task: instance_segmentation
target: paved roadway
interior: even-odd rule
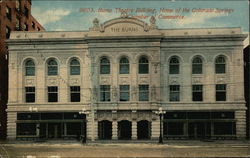
[[[56,142],[34,143],[19,143],[0,143],[0,158],[38,158],[42,157],[59,158],[66,157],[64,158],[77,157],[95,157],[102,158],[100,157],[113,158],[126,158],[159,157],[157,158],[164,157],[250,157],[250,142],[248,141],[241,142],[237,141],[208,142],[190,141],[182,142],[178,141],[174,141],[161,145],[155,143],[151,143],[129,144],[130,143],[120,144],[116,143],[112,144],[106,144],[100,143],[96,144],[92,143],[83,145],[77,142]]]

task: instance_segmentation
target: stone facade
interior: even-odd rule
[[[161,107],[166,113],[163,118],[163,132],[164,138],[181,138],[200,139],[205,137],[214,138],[244,138],[246,130],[245,124],[246,110],[244,98],[242,42],[247,36],[242,34],[240,28],[181,29],[157,29],[154,17],[152,17],[149,24],[122,14],[121,17],[100,24],[98,19],[94,19],[93,24],[89,31],[75,32],[13,32],[8,42],[10,55],[9,64],[9,71],[10,77],[9,82],[8,121],[8,138],[36,137],[55,138],[64,138],[70,136],[86,135],[88,140],[109,139],[130,139],[134,140],[141,139],[158,139],[160,132],[160,118],[155,112]],[[199,57],[202,62],[202,72],[197,74],[192,73],[192,65],[194,57]],[[35,75],[25,75],[26,69],[25,64],[29,59],[35,62]],[[57,87],[57,102],[48,102],[48,87]],[[56,61],[58,71],[57,75],[48,75],[48,62],[52,59]],[[71,87],[80,86],[80,102],[72,102]],[[72,76],[70,64],[74,58],[80,63],[80,73]],[[26,87],[35,87],[35,101],[27,104],[27,94]],[[225,73],[215,73],[215,63],[218,57],[222,57]],[[194,101],[193,85],[202,85],[202,92],[200,101]],[[216,85],[226,85],[226,91],[217,94]],[[122,73],[121,62],[123,58],[127,59],[126,73]],[[226,122],[226,128],[230,129],[229,133],[222,132],[220,122]],[[224,101],[216,101],[220,94],[224,95]],[[176,87],[173,100],[171,85]],[[23,129],[29,125],[34,127],[29,131]],[[200,113],[204,113],[208,117],[199,116],[193,117]],[[128,88],[123,95],[121,87]],[[47,115],[47,113],[53,113],[53,118]],[[76,131],[71,132],[70,127]],[[172,58],[176,59],[172,64]],[[125,95],[125,101],[121,98]],[[76,126],[71,125],[77,122]],[[77,125],[82,126],[78,129]]]

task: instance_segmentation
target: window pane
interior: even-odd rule
[[[54,60],[50,60],[48,63],[48,75],[57,75],[58,69],[57,62]]]
[[[142,57],[141,59],[140,57],[139,64],[139,74],[148,74],[149,72],[149,66],[148,59],[144,57]]]
[[[192,69],[192,74],[202,74],[202,64],[193,64]]]
[[[217,58],[215,62],[215,70],[217,74],[224,73],[226,72],[226,62],[224,57],[221,56]]]
[[[217,74],[224,73],[225,73],[225,64],[216,64],[216,72]]]
[[[36,123],[17,123],[17,135],[36,135]]]
[[[52,86],[54,87],[48,87],[48,102],[58,102],[58,87],[56,87]]]
[[[193,85],[192,89],[193,87],[193,95],[192,93],[193,97],[192,95],[193,101],[202,101],[203,99],[203,90],[202,85]]]
[[[216,101],[226,101],[226,85],[224,84],[220,84],[216,85]]]
[[[100,85],[100,101],[110,101],[110,85]]]
[[[129,101],[130,95],[129,89],[129,85],[120,85],[120,101]]]
[[[110,74],[110,63],[108,59],[106,58],[102,58],[100,62],[100,73],[103,74]]]
[[[147,85],[139,85],[139,101],[149,101],[149,86]]]
[[[25,100],[27,103],[31,103],[35,102],[35,87],[25,87]]]
[[[170,85],[170,99],[169,97],[170,101],[179,101],[180,100],[180,96],[179,85]]]
[[[120,74],[129,74],[129,64],[123,64],[121,65],[120,66]]]
[[[73,59],[70,63],[70,75],[80,75],[80,64],[78,60],[77,59]]]
[[[35,74],[35,65],[33,61],[32,60],[28,60],[25,64],[25,75],[28,76],[34,76]]]
[[[179,74],[179,60],[177,58],[173,57],[172,59],[171,57],[169,68],[169,73],[172,74]]]
[[[71,96],[71,102],[80,102],[80,86],[71,86],[70,88],[71,92],[70,90]]]

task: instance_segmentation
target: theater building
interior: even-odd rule
[[[8,118],[8,139],[72,139],[86,134],[88,140],[138,140],[142,139],[157,140],[160,133],[160,118],[155,112],[161,107],[165,112],[162,125],[164,139],[218,139],[222,138],[235,139],[244,139],[246,135],[246,109],[244,97],[243,68],[243,41],[246,37],[239,28],[176,29],[157,29],[155,18],[151,16],[149,24],[123,14],[121,17],[107,21],[101,24],[98,19],[93,19],[93,25],[88,31],[64,32],[13,32],[8,42],[9,50],[9,72],[10,76],[9,83]]]

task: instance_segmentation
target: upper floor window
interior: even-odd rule
[[[26,103],[31,103],[35,102],[35,87],[25,87],[25,99]]]
[[[170,85],[170,96],[169,100],[172,101],[180,101],[180,86],[178,85]]]
[[[193,101],[203,101],[203,86],[201,85],[193,85],[192,88],[193,91],[192,98]]]
[[[120,101],[129,101],[130,97],[130,86],[128,85],[120,85]]]
[[[110,101],[111,99],[110,100],[111,96],[110,89],[110,85],[100,85],[100,101],[107,102],[105,101]]]
[[[139,101],[149,101],[149,85],[139,85]]]
[[[58,66],[57,62],[53,59],[50,59],[47,64],[48,68],[48,75],[50,76],[59,74],[58,73]]]
[[[72,61],[71,59],[70,66],[70,75],[80,75],[80,64],[78,60],[77,59],[73,59]]]
[[[217,84],[216,87],[216,101],[226,101],[226,85],[224,84]]]
[[[80,92],[80,86],[71,86],[70,89],[70,98],[71,102],[80,102],[80,97],[81,99],[80,95],[81,97]]]
[[[173,57],[170,59],[169,68],[169,73],[172,74],[179,74],[179,61],[177,57]]]
[[[220,56],[216,58],[215,63],[215,70],[216,74],[222,74],[226,72],[226,62],[225,57],[221,56]]]
[[[31,60],[29,60],[25,62],[25,76],[34,76],[35,74],[35,63]]]
[[[54,86],[50,86],[49,88],[48,86],[48,102],[58,102],[58,87]]]
[[[199,57],[195,57],[192,62],[192,74],[202,74],[202,59]]]
[[[10,21],[11,19],[11,7],[10,9],[7,5],[6,8],[6,16]]]
[[[120,74],[129,74],[129,60],[126,58],[124,57],[120,59],[120,66],[119,64],[120,68],[119,66]]]
[[[149,62],[147,58],[145,57],[141,57],[139,60],[139,74],[148,74],[149,72]]]
[[[100,74],[110,74],[110,62],[106,57],[102,57],[104,58],[101,58],[100,63]]]

